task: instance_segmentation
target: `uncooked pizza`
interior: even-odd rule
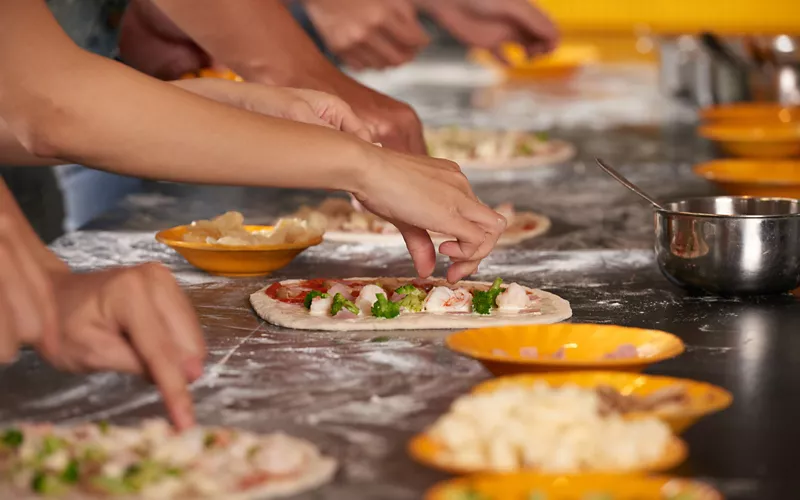
[[[499,278],[492,283],[471,281],[464,281],[454,284],[437,279],[388,278],[352,278],[335,280],[329,279],[289,280],[272,283],[250,295],[251,304],[262,319],[276,325],[294,329],[340,331],[379,330],[449,329],[516,324],[542,324],[559,322],[572,316],[571,308],[567,301],[553,294],[514,283],[505,283]]]
[[[307,221],[310,226],[325,228],[325,240],[337,242],[357,242],[384,245],[402,245],[404,241],[398,229],[391,223],[361,208],[359,204],[343,198],[328,198],[316,207],[303,206],[290,217]],[[551,223],[549,218],[543,215],[531,212],[517,212],[511,203],[505,203],[493,208],[507,219],[507,228],[497,241],[498,246],[510,246],[538,236],[549,230]],[[437,244],[452,238],[444,234],[432,233],[431,238]]]
[[[318,449],[309,442],[280,433],[260,435],[236,429],[197,427],[178,434],[164,419],[145,421],[140,427],[118,427],[102,423],[63,427],[44,424],[22,424],[3,429],[0,444],[0,470],[3,476],[0,497],[19,499],[50,497],[69,499],[202,499],[237,500],[274,498],[292,495],[318,486],[332,479],[336,469],[336,460],[321,455]]]
[[[550,138],[548,134],[523,131],[505,130],[471,129],[454,126],[441,128],[429,128],[424,131],[429,154],[434,157],[445,158],[457,163],[464,169],[473,169],[496,170],[526,168],[561,163],[573,158],[575,154],[575,148],[566,141]]]

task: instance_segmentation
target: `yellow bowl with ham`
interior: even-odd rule
[[[286,266],[303,251],[322,242],[322,236],[308,241],[288,244],[266,245],[225,245],[202,242],[187,242],[182,238],[191,226],[183,225],[160,231],[156,235],[156,240],[172,248],[194,266],[211,274],[228,277],[246,277],[263,276]],[[244,229],[251,232],[272,230],[273,226],[253,225],[244,225]]]
[[[607,325],[562,323],[549,325],[532,325],[493,327],[461,331],[447,337],[446,344],[451,350],[479,361],[496,376],[520,373],[587,370],[606,370],[639,372],[647,366],[680,355],[684,350],[684,344],[678,337],[662,331]]]
[[[625,415],[635,419],[644,416],[659,418],[670,426],[675,434],[680,434],[702,418],[725,409],[732,404],[733,398],[729,392],[720,387],[695,380],[612,371],[586,371],[584,372],[566,372],[539,374],[524,374],[497,378],[480,384],[473,389],[473,393],[490,393],[504,388],[515,387],[531,387],[538,383],[544,382],[552,387],[559,387],[569,383],[582,388],[594,389],[603,386],[611,388],[623,396],[632,396],[642,398],[650,397],[654,408],[650,410],[637,410],[633,408]],[[654,403],[660,394],[663,403],[660,408]]]

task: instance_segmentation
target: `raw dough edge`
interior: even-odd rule
[[[405,244],[401,234],[382,234],[367,232],[326,231],[323,237],[324,241],[340,243],[356,243],[371,244],[383,246],[397,246]],[[515,217],[523,217],[529,220],[536,220],[538,226],[531,230],[512,233],[505,233],[498,239],[497,246],[503,247],[515,245],[532,238],[542,235],[550,229],[551,221],[547,216],[531,212],[519,212]],[[438,245],[451,238],[439,235],[432,235],[433,244]]]

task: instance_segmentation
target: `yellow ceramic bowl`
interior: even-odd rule
[[[599,60],[599,51],[593,45],[564,44],[551,54],[530,59],[520,45],[506,42],[501,48],[501,52],[507,63],[499,60],[491,52],[480,49],[473,50],[470,55],[473,60],[479,63],[496,68],[509,77],[516,78],[539,77],[559,77],[568,76],[581,67]]]
[[[161,231],[155,235],[158,241],[169,246],[179,253],[191,264],[211,274],[229,277],[241,277],[262,276],[286,266],[303,250],[321,243],[322,237],[306,242],[280,245],[267,245],[233,246],[183,241],[183,236],[190,226],[179,226]],[[248,225],[244,228],[249,231],[268,230],[273,226],[258,226]]]
[[[694,173],[716,184],[728,194],[740,196],[800,198],[800,161],[786,160],[718,160],[700,164],[694,167]]]
[[[473,389],[474,393],[492,392],[505,387],[529,387],[539,382],[544,382],[551,386],[556,387],[570,383],[585,388],[593,388],[599,385],[611,386],[624,395],[632,395],[645,396],[663,388],[675,385],[685,386],[690,398],[690,403],[681,409],[670,411],[643,412],[628,414],[632,418],[646,416],[659,418],[670,426],[675,434],[680,434],[704,416],[723,410],[732,404],[733,397],[729,392],[717,386],[693,380],[610,371],[586,371],[584,372],[566,372],[542,374],[527,374],[497,378],[480,384]]]
[[[495,327],[457,332],[447,337],[446,344],[451,350],[478,360],[495,375],[503,375],[519,373],[586,370],[608,370],[638,372],[650,364],[677,356],[684,351],[684,344],[679,338],[666,332],[609,325],[560,323],[562,324]],[[622,344],[633,344],[641,354],[637,358],[604,360],[603,356],[614,351]],[[521,349],[535,347],[542,357],[534,358],[522,356]],[[565,357],[561,360],[548,359],[548,356],[558,351],[563,346],[565,350]]]
[[[800,122],[780,125],[767,125],[735,124],[727,122],[718,124],[712,124],[700,127],[699,132],[702,137],[716,142],[723,152],[731,156],[750,158],[767,158],[776,159],[800,156]]]
[[[408,448],[409,453],[414,460],[425,466],[455,475],[463,475],[492,472],[492,471],[464,468],[449,463],[443,455],[441,445],[424,433],[415,436],[410,442]],[[666,471],[676,467],[684,461],[688,455],[688,449],[685,443],[680,438],[673,436],[667,447],[663,456],[655,462],[641,465],[634,469],[615,471],[611,470],[603,471],[592,471],[612,475],[633,475],[646,473]],[[535,472],[532,468],[529,472]]]
[[[490,474],[454,479],[437,484],[425,494],[425,500],[582,500],[592,498],[614,500],[663,500],[682,498],[694,500],[723,500],[722,495],[712,487],[699,482],[678,478],[663,476],[635,476],[622,478],[612,475],[593,475],[547,476],[524,472],[509,474]]]
[[[700,115],[701,119],[707,123],[719,124],[723,123],[757,125],[775,125],[795,123],[800,122],[800,106],[786,106],[775,103],[735,103],[710,107],[701,110]]]

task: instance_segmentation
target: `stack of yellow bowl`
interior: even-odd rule
[[[480,49],[473,50],[470,54],[470,58],[475,62],[486,65],[495,69],[507,77],[517,79],[531,78],[568,77],[583,66],[598,62],[600,58],[599,50],[593,45],[576,43],[570,44],[564,44],[551,54],[534,58],[529,58],[525,51],[520,45],[512,43],[504,43],[500,50],[501,60],[489,51]]]
[[[468,470],[456,468],[443,457],[441,445],[425,431],[414,437],[409,444],[410,455],[423,465],[465,477],[438,484],[425,496],[429,500],[450,499],[493,500],[520,498],[551,500],[598,498],[629,500],[644,498],[691,498],[699,500],[721,500],[721,494],[703,483],[666,476],[651,476],[647,474],[671,469],[683,462],[688,454],[688,448],[678,436],[701,418],[724,409],[732,403],[732,395],[720,387],[692,380],[639,374],[648,365],[680,355],[685,350],[680,338],[665,332],[609,325],[563,323],[552,325],[510,326],[462,331],[449,336],[445,343],[451,350],[479,361],[494,375],[504,375],[473,387],[472,394],[489,393],[511,387],[532,387],[542,382],[554,388],[569,384],[584,388],[611,387],[624,396],[645,396],[677,385],[685,390],[687,401],[677,407],[625,414],[625,418],[655,417],[669,425],[675,436],[658,462],[645,464],[634,470],[562,475],[547,474],[534,470],[505,473],[483,470]],[[638,354],[620,358],[608,355],[619,351],[621,345],[633,347]]]
[[[717,184],[726,193],[736,195],[800,198],[800,160],[796,160],[800,155],[800,108],[767,103],[738,103],[704,109],[701,113],[702,124],[699,130],[701,136],[714,141],[724,153],[733,158],[717,160],[695,166],[694,170],[697,175]]]

